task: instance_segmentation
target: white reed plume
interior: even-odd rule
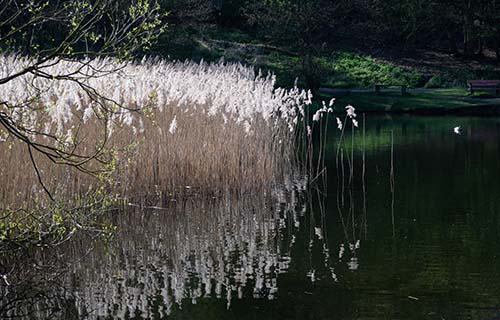
[[[351,105],[349,105],[345,107],[347,116],[351,118],[351,119],[356,117],[355,110],[355,108]]]
[[[275,75],[265,75],[241,64],[221,61],[213,63],[187,61],[183,62],[149,58],[121,63],[109,58],[93,60],[69,61],[49,61],[40,67],[51,77],[37,77],[29,72],[0,86],[0,96],[10,107],[0,106],[0,110],[28,132],[40,132],[46,135],[29,135],[33,140],[42,139],[45,144],[53,143],[59,148],[75,149],[79,154],[92,154],[105,137],[107,146],[117,151],[116,182],[119,194],[128,196],[143,192],[147,194],[170,194],[180,186],[190,185],[199,190],[219,190],[223,188],[242,190],[284,181],[284,176],[290,173],[295,156],[294,148],[297,127],[305,117],[304,107],[312,103],[312,93],[295,87],[291,89],[275,88]],[[28,187],[38,184],[28,172],[32,171],[26,150],[21,146],[9,149],[10,143],[1,143],[0,148],[7,156],[0,158],[0,167],[11,168],[22,162],[24,168],[5,175],[4,187],[9,193],[0,193],[0,203],[17,202],[16,192],[28,195]],[[50,178],[50,184],[67,182],[59,189],[71,194],[78,194],[80,189],[90,190],[83,181],[90,180],[54,167],[42,157],[37,163],[44,176]],[[33,62],[28,57],[0,54],[0,79],[16,73]],[[77,77],[85,86],[73,81],[53,80],[69,74]],[[11,137],[2,134],[3,139],[14,141]],[[48,136],[57,137],[57,141],[49,140]],[[84,91],[84,87],[92,88],[92,92]]]
[[[313,116],[313,118],[312,120],[316,122],[320,120],[322,116],[323,113],[332,112],[333,112],[333,109],[331,108],[327,108],[326,104],[323,100],[322,103],[322,108],[318,109]],[[333,98],[330,102],[330,105],[332,105]]]
[[[312,103],[312,93],[295,88],[291,90],[275,89],[275,76],[256,74],[253,69],[237,63],[226,63],[222,60],[217,63],[169,62],[159,59],[148,58],[136,63],[120,64],[111,59],[105,58],[92,61],[63,61],[56,63],[49,61],[42,67],[45,73],[56,76],[74,73],[98,93],[123,106],[133,109],[142,109],[148,107],[163,109],[173,105],[185,109],[193,105],[193,109],[209,105],[208,114],[213,115],[223,114],[232,115],[235,122],[242,123],[247,120],[250,124],[253,117],[258,116],[267,121],[273,116],[279,115],[282,121],[286,121],[292,130],[297,116],[304,115],[303,106]],[[36,77],[30,74],[26,74],[0,86],[1,99],[13,105],[23,104],[36,98],[37,104],[45,107],[45,112],[56,126],[58,133],[62,133],[65,125],[73,120],[76,110],[83,110],[83,121],[88,121],[96,107],[91,98],[76,82],[55,80]],[[0,78],[16,73],[31,62],[29,58],[12,55],[0,55]],[[22,108],[13,108],[10,112],[15,121],[22,120],[25,127],[40,118],[42,112],[38,111],[32,119],[27,119]],[[124,110],[114,113],[111,120],[127,124],[135,123],[136,117],[129,115],[130,111]],[[105,72],[118,69],[119,72]]]
[[[358,121],[354,118],[356,118],[355,108],[351,105],[347,105],[345,108],[346,110],[347,118],[348,116],[351,120],[354,127],[358,127]]]
[[[337,127],[340,131],[342,130],[343,126],[342,120],[338,117],[336,117]]]
[[[169,133],[173,135],[176,131],[177,127],[177,120],[175,115],[169,127]]]
[[[318,109],[313,116],[312,120],[316,122],[319,121],[321,117],[322,109]]]

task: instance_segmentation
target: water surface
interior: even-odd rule
[[[284,190],[263,196],[251,196],[235,200],[202,202],[191,200],[180,202],[166,209],[130,207],[113,215],[113,222],[118,227],[115,239],[107,247],[95,242],[93,250],[88,251],[89,242],[82,240],[67,244],[61,254],[69,262],[56,282],[45,281],[43,286],[29,285],[45,294],[37,301],[48,308],[39,308],[36,315],[48,317],[55,307],[45,301],[56,301],[62,318],[197,319],[495,319],[500,317],[500,178],[500,118],[385,116],[368,115],[363,135],[363,120],[353,137],[347,130],[346,138],[339,148],[333,131],[327,147],[328,189],[304,192],[302,183],[291,184]],[[452,132],[455,125],[464,128],[461,136]],[[3,288],[4,297],[9,297],[7,288]],[[37,303],[24,307],[29,311]]]

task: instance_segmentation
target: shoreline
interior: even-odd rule
[[[403,114],[416,115],[439,116],[453,115],[456,116],[500,116],[500,105],[481,105],[483,106],[465,107],[459,107],[451,109],[443,108],[419,109],[404,109],[382,110],[365,109],[361,107],[357,107],[356,110],[361,113],[382,114]]]
[[[467,90],[463,88],[441,89],[428,89],[422,88],[410,89],[407,95],[401,95],[400,90],[395,89],[385,90],[379,94],[375,94],[373,90],[365,89],[336,89],[320,88],[319,95],[323,98],[336,98],[336,104],[340,104],[341,106],[352,105],[360,112],[371,113],[433,115],[465,115],[488,116],[500,116],[500,96],[476,97],[467,95]]]

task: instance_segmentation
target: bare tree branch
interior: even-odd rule
[[[119,103],[108,96],[108,92],[100,92],[90,84],[90,80],[119,72],[126,64],[100,65],[92,63],[99,57],[110,56],[125,61],[131,58],[133,54],[148,47],[164,29],[164,14],[155,0],[128,0],[124,1],[98,0],[79,0],[42,2],[27,0],[0,0],[0,51],[25,54],[29,56],[13,70],[7,74],[0,75],[0,86],[20,78],[31,82],[30,86],[34,91],[33,96],[22,103],[7,101],[0,102],[0,125],[14,138],[27,145],[33,167],[40,183],[52,200],[52,196],[44,184],[32,152],[40,153],[54,163],[71,166],[85,173],[96,174],[102,172],[91,163],[106,164],[105,154],[108,132],[108,124],[111,115],[125,111],[137,111]],[[14,112],[20,114],[42,110],[37,98],[43,89],[36,86],[36,79],[46,79],[50,81],[65,81],[74,83],[89,97],[97,116],[103,123],[102,140],[91,153],[82,153],[77,151],[79,137],[69,149],[58,136],[25,125],[13,116]],[[53,74],[48,70],[63,61],[72,61],[76,67],[61,74]],[[44,137],[48,142],[38,141],[37,136]]]

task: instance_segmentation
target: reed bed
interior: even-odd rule
[[[55,147],[69,153],[90,156],[98,152],[99,156],[85,163],[84,169],[98,174],[89,175],[66,165],[56,165],[42,154],[32,154],[43,183],[39,181],[26,146],[4,131],[0,131],[0,208],[29,205],[37,201],[43,204],[45,197],[44,186],[59,199],[84,199],[88,193],[96,191],[125,198],[164,199],[181,194],[198,194],[211,195],[227,192],[249,193],[283,183],[291,176],[296,165],[296,140],[299,133],[298,124],[304,121],[304,108],[311,103],[311,93],[296,88],[289,90],[276,88],[274,75],[265,76],[246,66],[222,61],[216,63],[170,62],[159,59],[145,58],[141,61],[121,63],[105,58],[91,61],[49,61],[41,70],[50,77],[35,76],[29,73],[0,86],[0,97],[9,104],[0,108],[17,124],[23,127],[32,141]],[[2,55],[0,59],[0,78],[13,74],[30,63],[29,58],[13,55]],[[65,75],[71,75],[73,80],[66,80]]]

